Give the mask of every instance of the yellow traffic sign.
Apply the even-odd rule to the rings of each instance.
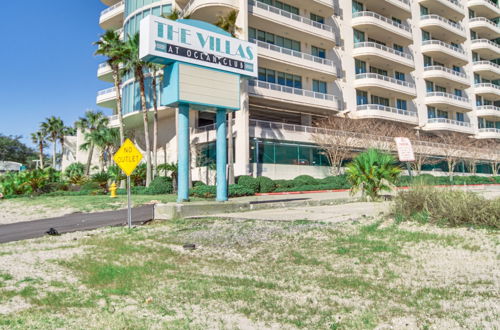
[[[113,158],[116,163],[122,170],[127,176],[130,176],[139,164],[143,157],[141,153],[130,139],[127,139],[120,148],[115,154]]]

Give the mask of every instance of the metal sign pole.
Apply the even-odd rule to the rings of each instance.
[[[128,224],[129,230],[132,226],[132,222],[131,209],[131,183],[130,176],[127,176],[127,187],[128,205]]]
[[[410,179],[412,182],[413,178],[412,171],[410,162],[406,162],[407,169],[409,174]]]

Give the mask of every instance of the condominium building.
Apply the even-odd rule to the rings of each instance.
[[[321,176],[328,174],[328,162],[320,148],[314,144],[314,121],[342,112],[354,118],[369,118],[383,120],[429,132],[458,132],[479,139],[500,139],[500,65],[499,25],[500,7],[490,0],[126,0],[101,0],[108,8],[101,13],[99,23],[102,28],[121,30],[124,38],[137,32],[140,20],[148,15],[168,14],[174,9],[191,18],[213,23],[233,10],[238,10],[238,37],[256,43],[259,51],[259,77],[242,80],[241,110],[236,112],[234,121],[235,155],[235,175],[264,175],[274,178],[290,178],[302,174]],[[193,179],[204,179],[207,175],[207,164],[215,155],[214,112],[191,110],[192,143],[197,147],[193,154]],[[126,76],[122,88],[124,122],[127,130],[133,131],[139,146],[143,138],[138,87],[132,76]],[[176,110],[160,106],[160,161],[176,161]],[[116,90],[111,88],[98,92],[97,105],[112,108],[116,115]],[[104,63],[98,67],[98,79],[112,82],[111,69]],[[148,92],[148,105],[152,107],[151,88]],[[117,116],[112,116],[111,125],[117,126]]]

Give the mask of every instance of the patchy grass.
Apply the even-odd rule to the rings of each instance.
[[[0,327],[16,329],[37,328],[80,328],[84,323],[87,328],[129,329],[164,328],[172,329],[241,328],[368,329],[383,325],[401,328],[406,326],[448,328],[493,328],[499,325],[499,273],[496,249],[499,243],[497,233],[485,230],[443,229],[428,225],[413,226],[406,222],[364,220],[348,224],[333,224],[303,221],[285,222],[232,221],[209,219],[205,220],[179,220],[135,229],[113,228],[101,230],[100,235],[87,236],[77,242],[85,251],[67,259],[56,259],[46,267],[56,267],[77,280],[73,283],[57,280],[44,281],[37,277],[15,278],[5,273],[0,279],[17,285],[0,287],[0,308],[14,299],[21,299],[28,304],[26,309],[0,316]],[[40,239],[40,251],[47,251],[49,242],[57,242],[57,238]],[[182,248],[183,243],[196,243],[196,251],[187,251]],[[45,267],[35,263],[32,267]]]

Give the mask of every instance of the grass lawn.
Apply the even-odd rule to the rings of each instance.
[[[434,226],[365,219],[339,224],[304,221],[286,222],[232,221],[209,219],[161,223],[135,229],[113,228],[0,245],[0,328],[19,329],[79,328],[112,329],[233,329],[242,328],[267,329],[367,329],[383,326],[396,328],[499,328],[500,315],[498,249],[500,241],[497,231],[439,228]],[[195,243],[199,248],[188,252],[182,248],[183,243]]]

